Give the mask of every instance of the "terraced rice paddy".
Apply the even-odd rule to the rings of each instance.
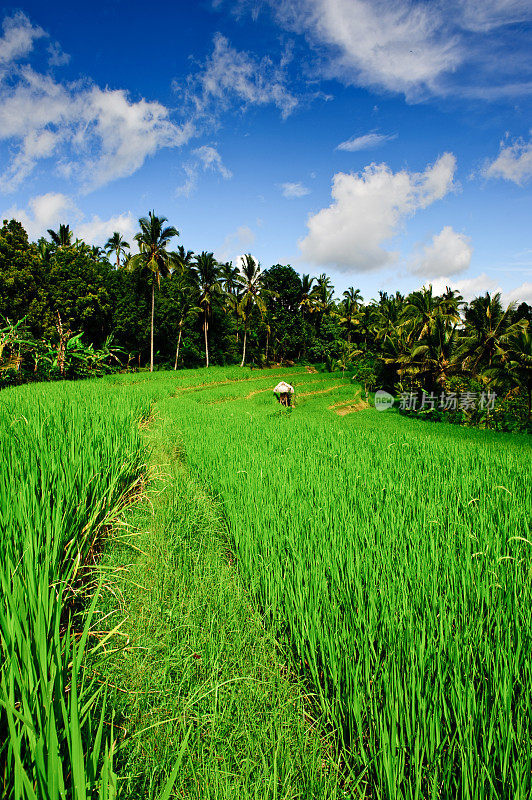
[[[65,512],[55,518],[69,523],[68,531],[45,538],[42,545],[60,552],[54,563],[73,563],[65,542],[84,541],[83,518],[90,517],[84,491],[97,492],[99,509],[111,486],[125,486],[136,475],[136,465],[114,476],[122,452],[139,453],[131,409],[153,405],[155,417],[189,477],[221,513],[231,561],[266,629],[274,635],[286,660],[313,696],[314,716],[321,714],[338,749],[343,776],[326,796],[378,798],[507,798],[524,800],[532,795],[532,613],[530,449],[528,438],[422,422],[367,408],[359,390],[335,375],[313,374],[303,368],[263,371],[212,369],[191,372],[132,375],[63,389],[64,405],[52,414],[54,435],[43,428],[43,411],[31,392],[9,394],[11,408],[4,406],[4,431],[21,410],[31,420],[21,449],[10,448],[3,461],[3,508],[7,503],[14,458],[29,464],[24,479],[36,510],[17,510],[18,499],[3,522],[2,549],[21,556],[27,536],[36,541],[40,533],[26,533],[25,521],[37,517],[56,488],[31,483],[29,474],[50,474],[77,509],[73,523]],[[270,390],[281,377],[296,387],[296,408],[289,412],[274,403]],[[4,638],[3,697],[18,680],[10,676],[22,659]],[[115,457],[103,450],[105,484],[95,483],[87,464],[112,434]],[[295,794],[279,773],[260,797],[317,797],[319,793]],[[25,730],[15,696],[4,708],[2,725],[10,716],[19,731]],[[39,580],[49,586],[70,585],[72,573],[46,573]],[[175,797],[198,796],[182,784]],[[7,529],[23,530],[8,542]],[[58,453],[50,453],[50,440],[57,440]],[[4,748],[2,759],[14,764],[11,754]],[[16,581],[12,565],[5,580]],[[111,425],[97,427],[104,414]],[[222,691],[218,703],[230,700]],[[102,521],[102,511],[89,530]]]

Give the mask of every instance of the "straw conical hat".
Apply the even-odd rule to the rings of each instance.
[[[281,380],[273,390],[274,394],[294,393],[294,388],[289,384]]]

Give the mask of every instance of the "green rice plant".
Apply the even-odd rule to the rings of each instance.
[[[15,800],[34,798],[50,800],[62,798],[115,797],[116,782],[112,766],[112,740],[104,731],[105,699],[96,718],[92,713],[103,689],[85,678],[83,666],[86,649],[98,643],[98,634],[92,630],[94,604],[98,593],[90,571],[100,534],[113,520],[142,474],[143,452],[136,420],[145,413],[146,401],[133,393],[127,397],[101,384],[64,385],[52,384],[4,391],[0,399],[0,756],[0,778],[3,797]]]
[[[293,654],[294,662],[316,691],[321,706],[342,739],[344,752],[359,783],[356,796],[383,799],[459,798],[477,800],[488,798],[526,799],[532,795],[532,609],[530,443],[527,437],[461,429],[441,424],[432,426],[388,412],[380,414],[372,409],[339,418],[326,405],[355,393],[352,386],[302,398],[292,415],[281,414],[266,391],[249,398],[248,386],[215,386],[216,371],[211,372],[212,387],[199,391],[173,391],[158,403],[158,413],[174,420],[182,439],[188,466],[206,488],[222,502],[238,565],[268,625]],[[293,379],[298,394],[298,382],[313,377],[301,374]]]
[[[423,422],[371,409],[338,417],[333,406],[357,400],[357,388],[333,375],[311,375],[303,368],[265,371],[225,368],[174,373],[132,374],[81,385],[27,387],[2,393],[0,417],[0,584],[2,593],[0,611],[0,778],[4,795],[10,798],[114,797],[118,788],[105,686],[90,682],[83,668],[85,652],[113,632],[95,630],[94,604],[98,589],[88,566],[102,528],[113,519],[142,469],[142,450],[135,420],[164,419],[192,476],[222,509],[237,568],[265,622],[287,653],[336,733],[349,779],[340,790],[352,797],[391,800],[438,798],[524,800],[532,795],[532,609],[530,453],[529,438]],[[282,413],[269,391],[281,377],[295,385],[297,406],[291,414]],[[170,796],[173,771],[169,773],[164,792]],[[180,758],[188,747],[185,733]]]

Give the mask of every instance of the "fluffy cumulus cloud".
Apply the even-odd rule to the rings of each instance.
[[[518,303],[525,302],[532,304],[532,282],[524,282],[518,286],[512,289],[502,289],[499,282],[485,273],[469,278],[465,278],[447,279],[443,277],[430,281],[436,294],[440,294],[445,291],[446,287],[458,290],[463,297],[465,301],[469,302],[474,298],[489,292],[492,296],[497,293],[501,293],[501,301],[506,306],[511,303]]]
[[[102,220],[97,214],[88,220],[72,198],[62,193],[50,192],[29,199],[26,209],[13,206],[2,212],[1,219],[16,219],[23,225],[30,239],[34,241],[42,236],[46,236],[49,228],[55,229],[62,223],[68,223],[76,236],[90,244],[103,245],[113,232],[118,231],[132,244],[132,237],[136,228],[136,221],[130,212],[118,214]]]
[[[310,189],[300,182],[287,182],[280,185],[282,193],[285,198],[290,199],[300,198],[309,194],[310,193]]]
[[[8,166],[0,176],[0,191],[7,192],[15,190],[35,169],[39,162],[53,158],[57,172],[80,183],[84,190],[91,190],[118,178],[128,176],[141,167],[145,160],[164,147],[179,147],[190,139],[194,131],[192,124],[177,125],[171,119],[169,109],[159,103],[144,100],[132,101],[124,90],[103,89],[89,82],[70,83],[57,81],[52,75],[35,71],[29,63],[17,63],[21,59],[29,55],[36,39],[45,34],[34,27],[22,13],[4,21],[4,34],[0,41],[0,58],[9,68],[9,80],[0,72],[0,139],[10,144],[11,157]],[[62,60],[54,50],[56,64]]]
[[[532,282],[526,281],[514,289],[504,292],[503,293],[503,298],[506,303],[514,302],[518,304],[522,302],[525,302],[532,306]]]
[[[431,243],[423,248],[422,252],[412,260],[411,270],[416,274],[428,277],[437,276],[442,277],[454,275],[466,271],[470,265],[472,253],[472,248],[467,237],[463,234],[455,232],[451,226],[445,226],[439,234],[434,235]]]
[[[397,134],[389,134],[389,135],[372,132],[358,137],[354,137],[339,144],[336,149],[343,151],[354,152],[362,150],[374,148],[393,140],[397,138]]]
[[[45,235],[48,228],[53,228],[66,220],[79,219],[80,213],[71,197],[61,193],[50,192],[30,199],[27,208],[20,208],[13,205],[2,212],[1,219],[16,219],[21,223],[27,232],[30,240],[36,240],[41,236]]]
[[[532,138],[527,142],[521,139],[509,144],[501,143],[500,152],[496,159],[486,165],[483,172],[484,176],[488,178],[501,178],[515,183],[520,185],[524,183],[532,177]]]
[[[277,65],[270,57],[259,58],[249,53],[237,50],[231,46],[227,38],[217,33],[214,38],[214,48],[204,67],[188,79],[185,96],[193,108],[196,116],[200,118],[204,116],[211,118],[221,111],[226,110],[235,103],[243,108],[253,105],[274,105],[279,109],[283,118],[289,116],[298,104],[297,98],[290,92],[286,85],[286,59],[281,59]]]
[[[138,227],[137,221],[133,216],[131,212],[127,212],[112,216],[107,219],[102,219],[97,215],[93,216],[90,220],[85,220],[75,225],[74,228],[75,235],[89,244],[98,245],[102,246],[111,237],[113,233],[117,231],[121,233],[123,237],[130,245],[134,250],[134,244],[133,237]]]
[[[303,257],[307,262],[321,266],[329,265],[345,272],[365,272],[378,269],[394,262],[398,254],[385,248],[385,244],[397,233],[402,222],[417,211],[444,197],[452,189],[456,163],[454,155],[445,153],[420,173],[411,173],[405,170],[394,173],[386,164],[371,164],[359,173],[353,174],[340,172],[333,176],[332,204],[310,216],[307,222],[308,234],[299,243]]]

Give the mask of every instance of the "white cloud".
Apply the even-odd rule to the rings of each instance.
[[[47,49],[48,53],[48,64],[50,67],[59,66],[63,66],[69,63],[70,59],[70,55],[64,52],[58,42],[54,42],[49,45]]]
[[[525,302],[532,305],[532,282],[525,282],[516,288],[503,293],[503,300],[506,305],[511,302],[515,302],[518,304]]]
[[[444,277],[466,271],[470,265],[472,253],[472,248],[469,243],[469,239],[463,234],[455,232],[451,226],[445,226],[440,233],[433,236],[432,243],[424,247],[422,252],[412,261],[410,268],[413,273],[429,277],[435,276]]]
[[[187,142],[195,132],[192,124],[177,125],[171,120],[169,109],[159,103],[144,100],[132,101],[124,90],[103,89],[89,82],[63,83],[56,81],[51,75],[37,72],[27,64],[11,67],[9,82],[0,82],[0,139],[9,142],[13,156],[0,178],[0,191],[14,191],[34,170],[41,160],[55,158],[57,171],[65,177],[77,179],[86,191],[99,187],[115,179],[129,175],[141,167],[145,160],[164,147],[177,147]],[[29,54],[35,39],[44,34],[31,26],[25,15],[17,15],[4,23],[6,32],[0,43],[0,54],[6,59]]]
[[[31,198],[28,204],[28,209],[23,209],[13,206],[1,214],[1,219],[16,219],[21,223],[27,232],[30,240],[36,240],[41,236],[46,235],[47,229],[53,228],[74,218],[78,218],[80,213],[72,199],[64,194],[51,192]]]
[[[485,167],[483,171],[484,176],[490,178],[502,178],[520,185],[532,177],[532,138],[527,142],[522,139],[519,139],[512,144],[506,145],[502,142],[500,152],[496,159]]]
[[[192,154],[193,158],[189,162],[184,164],[183,169],[187,177],[184,183],[177,188],[176,195],[190,196],[197,187],[198,181],[198,177],[200,170],[218,173],[226,180],[232,178],[232,173],[224,164],[220,154],[214,146],[205,145],[193,150]]]
[[[453,289],[459,290],[465,301],[469,302],[476,297],[485,295],[488,291],[492,296],[497,293],[501,293],[501,301],[505,307],[512,302],[520,303],[525,302],[532,304],[532,282],[525,282],[515,288],[507,290],[503,290],[498,282],[485,273],[479,275],[471,278],[459,278],[450,280],[444,277],[434,279],[429,282],[433,285],[434,294],[440,294],[444,292],[447,286]]]
[[[309,194],[311,190],[305,186],[300,182],[287,182],[282,184],[281,183],[281,188],[283,196],[288,199],[300,198]]]
[[[462,0],[461,7],[461,22],[464,28],[478,32],[488,32],[497,27],[523,22],[530,18],[530,0],[484,0],[480,3],[476,0]]]
[[[210,117],[220,110],[226,110],[237,101],[244,108],[251,105],[274,105],[280,110],[283,118],[288,117],[298,104],[297,98],[286,88],[285,57],[277,67],[269,56],[259,59],[248,53],[237,50],[230,45],[227,38],[218,33],[214,38],[214,49],[203,70],[189,77],[188,84],[185,94],[198,116]]]
[[[106,220],[102,220],[99,216],[95,215],[90,220],[79,223],[74,227],[75,235],[87,243],[102,246],[115,231],[119,231],[132,247],[134,242],[132,238],[138,226],[137,221],[130,212],[113,216]]]
[[[238,259],[242,250],[250,247],[255,241],[255,234],[249,226],[243,225],[238,227],[235,231],[226,236],[222,245],[216,252],[217,261],[224,262],[231,260],[235,261],[238,267]]]
[[[376,147],[393,140],[397,138],[397,134],[392,134],[388,135],[375,133],[369,133],[358,137],[354,137],[339,144],[336,149],[343,151],[353,152]]]
[[[210,169],[221,174],[225,179],[229,179],[232,177],[232,173],[223,163],[220,155],[216,148],[205,145],[194,150],[194,155],[196,155],[203,165],[204,169]]]
[[[6,65],[26,55],[32,50],[34,40],[47,35],[41,28],[36,26],[32,26],[27,16],[21,12],[19,12],[10,17],[6,17],[3,22],[3,34],[0,38],[0,65]]]
[[[30,240],[35,241],[42,236],[47,237],[48,228],[56,229],[60,224],[69,224],[75,235],[89,244],[103,245],[114,231],[118,231],[133,245],[132,237],[136,229],[137,223],[130,211],[112,216],[108,219],[102,219],[96,215],[89,219],[84,219],[84,214],[77,206],[72,198],[64,194],[52,192],[33,197],[29,200],[27,209],[23,209],[13,206],[2,213],[1,219],[16,219],[21,223],[27,232]]]
[[[454,155],[446,152],[422,173],[410,173],[405,170],[395,173],[385,164],[370,164],[361,173],[352,174],[339,172],[333,176],[332,204],[310,216],[307,222],[309,233],[299,243],[304,259],[309,262],[321,266],[329,265],[346,272],[366,272],[386,266],[396,260],[397,254],[386,249],[383,245],[396,234],[402,222],[417,211],[444,197],[452,189],[456,162]]]
[[[256,12],[261,6],[268,5],[281,26],[288,30],[303,34],[315,52],[319,72],[326,78],[339,78],[346,83],[404,93],[409,100],[417,100],[431,94],[485,97],[487,92],[501,97],[532,92],[530,62],[528,56],[530,47],[527,23],[532,19],[532,6],[529,0],[449,0],[445,3],[420,0],[261,0],[232,0],[231,6],[238,14],[244,7]]]
[[[444,35],[440,8],[433,4],[429,6],[398,0],[288,0],[277,4],[272,1],[278,17],[285,26],[306,34],[312,44],[329,46],[327,72],[342,78],[347,82],[368,86],[377,86],[389,90],[414,94],[423,89],[434,90],[440,77],[456,68],[462,59],[455,36]]]

